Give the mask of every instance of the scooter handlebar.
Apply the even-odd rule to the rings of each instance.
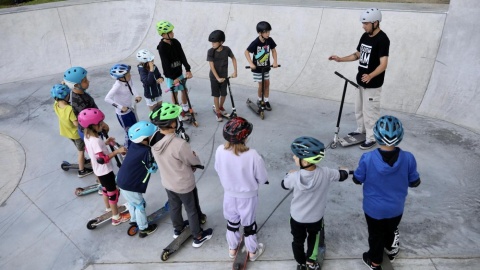
[[[336,71],[333,73],[335,74],[341,78],[345,80],[355,87],[358,88],[358,85],[354,82],[348,79],[341,74]]]
[[[250,66],[245,66],[246,69],[250,69]],[[273,67],[273,65],[270,65],[270,67]],[[281,67],[281,65],[276,66],[279,67]],[[261,67],[260,66],[260,68],[261,68]]]

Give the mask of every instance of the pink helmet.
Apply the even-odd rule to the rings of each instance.
[[[84,128],[88,128],[90,125],[95,124],[97,125],[106,118],[104,114],[101,110],[94,108],[89,108],[82,110],[77,116],[79,124]]]

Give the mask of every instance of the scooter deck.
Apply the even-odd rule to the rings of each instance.
[[[75,163],[70,163],[66,161],[63,161],[61,165],[61,169],[65,171],[69,171],[71,169],[79,169],[79,165]],[[88,163],[83,166],[90,169],[92,169],[91,165],[92,164]]]
[[[360,134],[359,134],[351,136],[349,135],[345,137],[339,139],[340,144],[345,147],[362,143],[366,140],[366,135],[362,133]]]
[[[102,188],[101,184],[97,183],[97,184],[90,185],[82,188],[83,187],[80,187],[76,188],[75,193],[76,196],[81,196],[96,192]]]
[[[262,120],[264,119],[264,110],[261,108],[257,106],[256,102],[251,101],[250,99],[247,99],[246,104],[247,102],[247,106],[249,106],[255,113],[259,115]]]
[[[385,251],[383,254],[383,261],[381,265],[382,265],[382,269],[385,270],[394,270],[394,269],[387,254],[386,253]]]
[[[230,114],[225,114],[227,115],[221,114],[222,116],[223,117],[227,119],[230,119]],[[216,116],[216,109],[215,105],[212,105],[213,112]]]
[[[245,246],[244,239],[243,235],[242,238],[237,250],[237,253],[234,260],[232,269],[235,270],[242,270],[246,269],[246,267],[248,260],[248,252]]]
[[[105,212],[105,213],[95,218],[90,220],[87,224],[87,228],[90,230],[92,230],[96,228],[98,226],[112,219],[112,213],[110,212]],[[118,207],[118,213],[124,213],[128,212],[128,210],[125,205],[121,205],[119,206]]]
[[[165,248],[164,248],[162,253],[161,258],[162,261],[166,261],[169,257],[179,249],[183,243],[191,237],[192,237],[191,232],[190,226],[186,226],[182,233],[175,239]]]
[[[151,224],[155,222],[163,217],[167,214],[169,210],[169,206],[168,202],[167,202],[164,207],[163,207],[159,209],[153,213],[147,216],[147,220],[148,224]],[[133,236],[137,234],[139,230],[139,229],[137,224],[134,224],[130,226],[127,232],[127,233],[129,236]]]

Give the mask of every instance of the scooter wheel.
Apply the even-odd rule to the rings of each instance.
[[[85,190],[82,188],[77,188],[75,191],[75,195],[77,196],[81,196],[83,191]]]
[[[190,140],[190,138],[188,134],[184,133],[182,133],[181,136],[181,138],[185,140],[187,142],[191,141]]]
[[[264,117],[264,112],[262,112],[264,111],[260,112],[260,117],[263,121]]]
[[[87,229],[92,230],[96,228],[97,226],[93,224],[97,222],[97,220],[95,219],[92,220],[90,220],[87,224]]]
[[[199,125],[197,121],[196,121],[192,123],[194,124],[193,125],[196,127],[200,126]]]
[[[162,253],[161,258],[162,261],[164,261],[168,260],[169,256],[169,251],[164,250]]]
[[[205,224],[207,221],[207,215],[203,214],[202,214],[200,218],[200,222],[201,224]]]
[[[138,226],[132,225],[131,225],[128,230],[127,233],[129,236],[133,236],[136,235],[139,229],[138,230]]]
[[[61,169],[65,171],[69,171],[70,167],[69,169],[70,164],[66,162],[63,162],[61,165]]]
[[[337,144],[333,142],[330,144],[330,147],[331,149],[335,149],[337,146]]]

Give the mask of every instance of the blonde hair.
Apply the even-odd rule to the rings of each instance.
[[[240,154],[249,150],[249,146],[248,148],[244,143],[238,143],[236,144],[228,142],[225,142],[224,147],[225,150],[232,150],[235,155],[239,156]]]

